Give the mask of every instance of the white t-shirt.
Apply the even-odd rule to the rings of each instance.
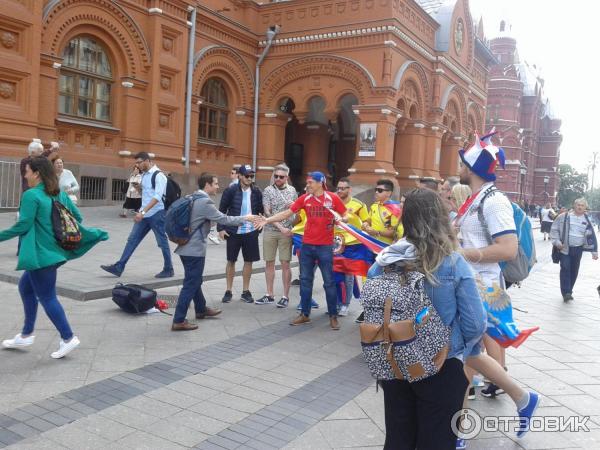
[[[554,212],[551,208],[545,209],[547,208],[542,208],[541,211],[542,222],[553,222],[553,220],[550,216],[551,211],[553,214]]]
[[[245,216],[251,214],[252,210],[251,205],[251,189],[249,186],[246,190],[242,189],[242,202],[240,216]],[[246,221],[238,227],[237,234],[246,234],[254,231],[254,227],[251,222]]]
[[[516,227],[514,222],[512,205],[506,196],[499,191],[494,191],[487,196],[483,204],[483,216],[487,225],[492,240],[505,234],[516,233]],[[478,209],[482,198],[487,189],[491,187],[494,183],[486,183],[482,187],[474,201],[463,216],[457,219],[457,224],[460,229],[458,237],[463,248],[483,248],[490,245],[485,230],[478,217]],[[476,273],[480,275],[487,286],[498,283],[502,286],[500,267],[498,263],[477,263],[469,262]]]
[[[569,213],[569,246],[574,247],[583,246],[585,242],[585,235],[588,222],[585,215],[578,216],[573,213]]]

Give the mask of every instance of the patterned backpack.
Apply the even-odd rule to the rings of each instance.
[[[410,382],[422,380],[438,373],[444,363],[447,356],[450,336],[450,328],[444,324],[424,289],[424,274],[414,271],[403,272],[392,270],[366,281],[361,294],[365,315],[365,322],[360,325],[361,342],[364,357],[373,377],[379,380],[401,379]]]
[[[54,235],[60,247],[66,250],[74,250],[78,248],[81,242],[82,237],[78,222],[71,212],[57,199],[53,197],[52,202],[51,219]]]

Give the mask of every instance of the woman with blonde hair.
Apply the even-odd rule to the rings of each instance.
[[[449,200],[450,206],[450,210],[449,217],[451,222],[455,219],[458,214],[458,211],[460,208],[471,194],[472,192],[469,186],[461,184],[457,184],[452,187],[450,193]]]
[[[367,323],[383,323],[383,308],[378,307],[388,295],[392,301],[391,322],[399,321],[400,313],[405,307],[402,303],[400,284],[387,282],[402,273],[406,279],[416,283],[424,282],[424,290],[444,325],[449,327],[450,337],[446,358],[437,373],[421,380],[413,382],[388,376],[379,380],[384,393],[384,402],[386,433],[384,449],[405,450],[423,449],[452,450],[456,448],[457,438],[452,429],[452,418],[461,408],[468,383],[463,370],[463,358],[479,353],[479,343],[486,328],[486,316],[471,268],[460,253],[457,239],[447,218],[448,212],[443,199],[436,192],[421,188],[407,193],[402,216],[405,237],[380,252],[374,265],[370,268],[367,281],[361,294]],[[382,294],[381,290],[385,285],[392,288]]]

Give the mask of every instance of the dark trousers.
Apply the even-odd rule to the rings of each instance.
[[[569,252],[567,256],[560,252],[560,286],[562,295],[568,294],[572,294],[573,288],[578,276],[579,269],[583,251],[583,247],[579,246],[580,247],[569,247]]]
[[[387,380],[381,382],[384,393],[386,436],[384,450],[455,450],[457,437],[451,429],[451,420],[454,414],[462,408],[463,401],[468,382],[464,374],[462,362],[453,357],[446,361],[438,374],[418,382],[411,383],[401,380]]]
[[[183,285],[179,295],[173,319],[173,323],[181,323],[185,320],[190,303],[193,300],[196,313],[204,313],[206,310],[206,301],[202,291],[203,273],[205,262],[205,257],[180,256],[184,269],[184,276]]]

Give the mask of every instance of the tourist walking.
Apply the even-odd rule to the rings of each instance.
[[[307,179],[307,192],[301,196],[286,210],[267,218],[262,218],[255,223],[256,227],[260,229],[266,224],[278,222],[287,219],[303,210],[306,214],[306,222],[300,254],[300,285],[301,311],[290,325],[300,325],[310,323],[311,302],[314,279],[314,268],[318,265],[323,279],[330,322],[330,327],[334,330],[340,330],[337,318],[337,297],[333,274],[333,252],[334,224],[336,220],[347,220],[346,209],[343,203],[337,195],[327,191],[325,175],[321,172],[310,172]]]
[[[518,243],[512,205],[506,196],[494,186],[495,172],[498,163],[502,164],[501,149],[482,147],[476,134],[476,143],[466,151],[460,150],[461,165],[459,174],[461,184],[468,185],[473,193],[461,207],[454,222],[465,259],[470,263],[480,287],[481,296],[501,296],[510,302],[510,298],[506,292],[504,280],[499,262],[513,260],[517,254]],[[522,437],[529,429],[528,419],[532,416],[539,403],[540,397],[538,393],[525,391],[505,372],[505,350],[496,341],[486,334],[483,338],[488,355],[480,353],[476,349],[466,360],[467,365],[492,381],[481,393],[487,397],[493,397],[506,392],[516,404],[518,415],[523,419],[517,432],[517,437]]]
[[[244,262],[242,274],[242,288],[241,300],[247,303],[255,303],[249,288],[253,263],[260,260],[260,255],[258,239],[259,231],[255,229],[251,222],[245,221],[239,226],[216,224],[220,239],[226,239],[227,262],[226,267],[226,290],[222,299],[222,303],[228,303],[233,299],[232,289],[235,273],[235,265],[241,249]],[[255,170],[249,165],[241,165],[238,170],[238,183],[230,185],[222,194],[219,209],[222,213],[232,216],[258,215],[263,213],[263,198],[260,189],[254,184]]]
[[[17,270],[25,270],[19,282],[19,292],[23,303],[25,319],[22,331],[13,338],[4,340],[2,344],[5,348],[23,348],[32,345],[35,339],[34,330],[38,308],[38,303],[42,305],[47,315],[60,334],[61,339],[57,350],[50,355],[56,359],[64,357],[79,345],[80,341],[74,334],[68,321],[65,312],[56,295],[56,285],[57,269],[69,260],[77,258],[83,255],[100,241],[108,239],[108,234],[100,229],[86,228],[81,225],[82,217],[78,209],[70,200],[67,194],[59,189],[58,179],[51,163],[46,157],[33,157],[25,166],[25,176],[30,188],[22,195],[19,219],[10,229],[0,231],[0,242],[18,236],[22,237]],[[53,201],[59,201],[76,218],[81,234],[80,246],[73,250],[66,250],[60,246],[56,238],[52,219]]]
[[[72,202],[76,205],[78,202],[77,195],[80,189],[79,184],[71,171],[64,168],[64,161],[57,153],[49,158],[52,162],[59,181],[59,189],[67,194]]]
[[[142,201],[140,210],[136,213],[133,227],[128,237],[126,245],[120,258],[117,262],[111,265],[101,265],[102,269],[118,277],[122,275],[128,261],[138,246],[151,230],[154,234],[158,245],[162,252],[164,262],[162,271],[156,274],[154,278],[166,278],[174,276],[174,272],[168,240],[165,231],[165,209],[163,199],[166,192],[167,178],[154,163],[147,152],[139,152],[135,157],[135,163],[142,174],[141,182],[142,194]],[[145,261],[146,267],[149,261]]]
[[[549,238],[549,234],[551,230],[553,222],[556,216],[556,212],[553,209],[549,201],[540,211],[539,215],[541,223],[541,232],[543,235],[544,242]]]
[[[283,294],[277,302],[277,307],[284,308],[289,305],[289,292],[291,281],[291,272],[290,263],[292,255],[292,228],[295,218],[291,217],[283,221],[265,226],[263,236],[263,257],[265,261],[265,273],[267,292],[264,296],[254,302],[258,305],[275,303],[274,292],[275,270],[275,259],[278,252],[281,266],[283,290]],[[270,185],[263,190],[263,199],[264,215],[268,217],[288,209],[297,198],[297,193],[294,187],[288,184],[289,168],[284,164],[275,167]]]
[[[130,211],[138,212],[141,207],[142,202],[141,181],[142,177],[139,169],[135,164],[127,181],[128,183],[125,200],[123,204],[123,209],[119,217],[126,218],[127,216],[127,212]]]
[[[463,371],[463,361],[478,345],[486,328],[486,315],[471,268],[459,252],[459,246],[448,220],[448,211],[442,198],[430,188],[419,188],[407,194],[402,217],[405,237],[383,250],[376,258],[376,262],[369,271],[369,279],[365,284],[361,297],[365,313],[365,323],[383,323],[383,300],[389,296],[392,301],[391,322],[400,320],[399,313],[408,307],[399,301],[405,296],[403,286],[397,282],[400,275],[411,284],[424,280],[424,290],[444,325],[449,328],[449,340],[445,360],[434,361],[441,366],[436,374],[415,382],[392,378],[379,381],[383,389],[384,399],[386,434],[384,449],[395,450],[454,450],[457,438],[452,429],[452,418],[462,407],[465,390],[468,384]],[[385,268],[385,274],[379,278]]]
[[[172,331],[186,331],[198,329],[198,325],[188,322],[186,318],[190,303],[194,302],[195,319],[203,319],[221,314],[221,309],[208,307],[202,290],[203,276],[207,246],[206,239],[210,231],[211,221],[225,225],[238,226],[249,220],[256,219],[256,216],[249,215],[234,217],[228,216],[220,212],[216,207],[211,197],[217,193],[219,185],[217,176],[211,173],[202,173],[198,181],[199,190],[193,194],[193,203],[190,218],[190,237],[188,242],[178,246],[174,252],[179,255],[184,268],[184,279],[173,317]]]
[[[559,251],[560,271],[560,285],[561,293],[565,302],[573,300],[573,288],[577,279],[582,255],[584,251],[592,253],[593,260],[598,260],[598,244],[593,226],[586,212],[588,204],[585,198],[578,198],[573,203],[572,209],[558,216],[551,227],[550,238],[553,244]]]

